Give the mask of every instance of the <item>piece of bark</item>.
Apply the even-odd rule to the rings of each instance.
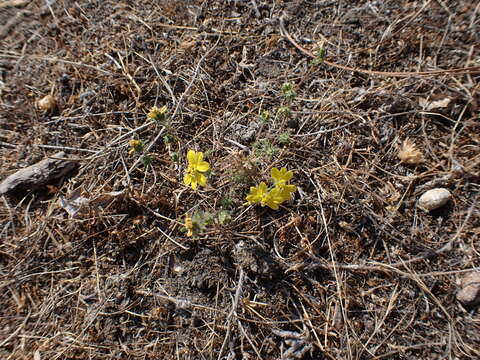
[[[474,306],[480,304],[480,272],[472,272],[466,274],[460,281],[461,288],[457,294],[457,299],[461,302],[466,306]]]
[[[17,171],[3,180],[0,184],[0,195],[6,194],[9,195],[23,195],[22,192],[24,192],[38,189],[63,177],[77,168],[77,162],[66,160],[62,160],[65,156],[64,152],[55,153],[51,158],[44,159],[37,163]]]

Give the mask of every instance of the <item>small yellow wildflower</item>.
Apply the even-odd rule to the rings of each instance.
[[[262,206],[266,205],[267,206],[274,210],[278,210],[280,205],[285,201],[289,199],[290,198],[286,199],[285,196],[280,189],[276,188],[272,188],[266,195],[262,200],[261,205],[262,203]]]
[[[271,176],[273,179],[275,184],[279,184],[283,183],[283,184],[287,183],[291,180],[293,176],[293,172],[292,171],[288,171],[285,167],[282,167],[279,171],[279,169],[275,167],[271,169]]]
[[[261,182],[258,186],[254,187],[250,187],[250,191],[249,195],[246,196],[246,201],[247,199],[248,203],[253,204],[261,203],[263,198],[267,195],[268,191],[267,185],[263,182]]]
[[[282,203],[291,199],[291,194],[296,191],[296,186],[289,183],[293,176],[293,172],[287,170],[284,166],[282,169],[272,168],[271,172],[271,176],[273,180],[274,187],[269,190],[265,182],[261,182],[258,186],[250,187],[250,191],[246,198],[247,202],[250,204],[259,204],[262,206],[267,206],[274,210],[278,210]]]
[[[210,168],[210,164],[206,161],[203,160],[204,152],[196,152],[193,150],[189,150],[187,154],[188,165],[184,179],[184,185],[191,186],[193,190],[197,189],[198,185],[205,186],[207,181],[206,177],[203,173],[208,171]]]
[[[293,176],[293,172],[287,170],[284,166],[280,170],[274,167],[271,171],[271,176],[274,180],[275,188],[279,190],[279,192],[285,201],[291,199],[291,193],[296,192],[296,186],[289,183]]]
[[[281,193],[284,199],[284,201],[291,199],[291,194],[296,191],[296,186],[291,184],[285,184],[281,185],[277,185],[277,187],[276,187]]]
[[[254,187],[250,187],[250,191],[249,195],[247,195],[246,199],[249,204],[259,204],[263,207],[265,205],[275,210],[278,210],[279,206],[283,201],[284,196],[280,190],[275,188],[269,191],[267,185],[262,181],[258,186]]]
[[[157,121],[163,121],[166,119],[167,113],[167,105],[165,105],[160,108],[159,109],[156,105],[152,107],[147,115],[147,118]]]
[[[141,140],[137,140],[133,139],[129,141],[129,144],[131,148],[129,149],[128,154],[131,155],[135,153],[135,152],[139,152],[143,151],[143,143]]]

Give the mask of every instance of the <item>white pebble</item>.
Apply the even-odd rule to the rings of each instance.
[[[418,207],[430,211],[437,209],[444,205],[450,200],[452,196],[449,190],[445,188],[436,188],[430,190],[426,192],[419,198],[418,203]]]

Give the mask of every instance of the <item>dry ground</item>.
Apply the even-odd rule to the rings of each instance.
[[[479,72],[445,71],[480,65],[480,8],[471,1],[428,0],[422,1],[162,1],[36,1],[0,2],[0,179],[61,150],[80,165],[78,171],[42,190],[0,199],[0,358],[12,359],[480,359],[480,319],[478,309],[463,307],[456,299],[458,277],[480,265],[479,212],[480,163]],[[267,179],[272,166],[294,169],[295,197],[279,210],[243,205],[249,187]],[[212,167],[207,188],[195,192],[182,184],[187,149],[203,150]],[[454,198],[440,209],[427,214],[415,205],[423,191],[440,186],[449,188]],[[398,159],[398,148],[408,137],[423,154],[423,163],[405,164]],[[96,202],[72,218],[60,205],[75,192]],[[153,106],[168,105],[168,120],[160,123],[147,120],[146,113]],[[59,101],[57,109],[44,113],[34,103],[49,93]],[[187,213],[200,225],[193,237],[188,237],[182,224]],[[128,154],[130,139],[143,140],[144,153]],[[296,94],[288,99],[281,87],[290,82]],[[359,69],[410,74],[378,74],[341,68]],[[105,194],[113,190],[121,193],[112,202]]]

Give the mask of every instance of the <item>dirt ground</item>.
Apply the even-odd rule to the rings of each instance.
[[[0,196],[0,359],[480,359],[480,310],[457,300],[462,276],[480,267],[480,123],[479,119],[480,39],[480,6],[469,0],[329,1],[214,1],[0,0],[0,181],[19,170],[63,151],[62,157],[74,162],[77,168],[42,186]],[[245,203],[249,188],[269,179],[272,167],[293,169],[294,196],[277,210]],[[211,167],[207,185],[195,191],[183,183],[189,149],[203,152]],[[437,210],[427,211],[417,206],[421,195],[432,188],[447,188],[452,198]],[[168,106],[165,119],[153,120],[147,116],[152,106]],[[51,94],[51,103],[38,101]],[[187,232],[191,217],[193,237]]]

